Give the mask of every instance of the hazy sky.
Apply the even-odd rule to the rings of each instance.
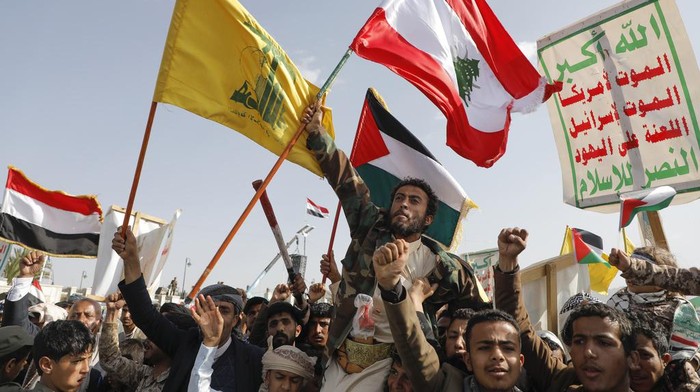
[[[174,0],[75,1],[63,2],[7,1],[0,4],[0,170],[13,164],[44,187],[79,194],[97,194],[105,211],[112,205],[126,205],[173,7]],[[445,146],[445,118],[420,92],[382,66],[353,56],[342,70],[326,102],[333,108],[337,145],[349,152],[366,89],[375,86],[395,116],[420,138],[482,208],[467,216],[460,253],[494,247],[500,228],[515,225],[529,229],[531,236],[522,260],[525,265],[558,255],[566,224],[602,235],[606,249],[617,245],[617,214],[603,214],[580,210],[563,203],[560,166],[545,106],[530,115],[514,115],[506,155],[490,169],[478,168]],[[174,275],[182,281],[185,258],[193,260],[186,277],[189,288],[213,256],[254,193],[250,182],[266,175],[277,157],[234,131],[173,106],[159,105],[134,209],[169,220],[176,208],[183,210],[163,278],[165,286]],[[320,85],[330,73],[363,23],[380,1],[247,1],[241,1],[287,52],[306,78]],[[307,240],[307,280],[319,279],[318,261],[327,248],[332,219],[322,220],[305,214],[306,197],[334,211],[337,199],[325,181],[287,161],[267,190],[287,240],[305,223],[315,226]],[[532,1],[494,0],[490,4],[508,31],[534,62],[536,40],[616,2],[609,0],[546,0]],[[278,251],[260,206],[256,206],[208,279],[242,287],[251,283]],[[698,202],[669,208],[661,213],[671,249],[679,258],[682,266],[696,265],[694,218],[700,216]],[[53,259],[56,284],[78,285],[83,269],[92,283],[95,261]],[[258,286],[258,293],[286,279],[281,261]],[[343,255],[350,239],[345,221],[341,219],[335,249]],[[682,15],[700,15],[700,5],[694,0],[677,0]],[[686,18],[688,36],[696,51],[700,37],[700,26]],[[629,231],[635,243],[640,244],[636,222]]]

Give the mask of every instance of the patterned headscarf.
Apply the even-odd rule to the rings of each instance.
[[[560,310],[558,320],[560,335],[563,328],[570,313],[574,310],[580,306],[585,303],[594,302],[602,303],[602,301],[588,293],[584,292],[580,292],[570,297],[564,304]]]
[[[316,357],[310,357],[302,351],[293,346],[287,345],[283,345],[273,350],[269,350],[264,354],[262,359],[263,369],[263,380],[269,370],[283,370],[303,377],[306,382],[314,378],[314,369],[316,361]],[[260,392],[267,392],[268,389],[264,382],[259,389]]]

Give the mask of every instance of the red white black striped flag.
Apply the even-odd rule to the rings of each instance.
[[[73,196],[60,191],[48,190],[31,181],[20,171],[13,167],[9,167],[4,199],[0,213],[0,239],[60,257],[81,257],[96,258],[102,218],[102,210],[95,196]]]
[[[309,214],[320,218],[325,218],[327,217],[329,213],[328,209],[319,205],[318,205],[312,201],[308,198],[307,199],[306,207],[308,215]]]

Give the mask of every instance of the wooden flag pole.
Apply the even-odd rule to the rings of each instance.
[[[305,129],[305,124],[301,123],[296,132],[284,150],[280,155],[274,165],[237,221],[219,248],[216,253],[199,278],[189,294],[185,299],[186,304],[191,302],[196,294],[200,289],[207,278],[240,228],[267,187],[278,170]],[[320,100],[336,78],[340,70],[346,62],[352,52],[349,48],[337,65],[316,96],[316,101]]]
[[[121,234],[122,238],[126,238],[126,232],[128,228],[129,221],[131,214],[140,177],[147,148],[153,122],[157,106],[157,102],[153,101],[150,110],[144,135],[141,148],[139,155],[131,189],[122,225]]]
[[[329,262],[335,263],[335,259],[331,260],[331,253],[333,250],[333,246],[336,232],[340,213],[342,206],[339,199],[337,206],[333,225],[330,239],[327,254],[329,258]],[[327,274],[324,274],[322,278],[322,285],[325,285],[327,278]]]
[[[305,123],[300,125],[293,137],[257,190],[255,194],[215,254],[193,287],[191,291],[185,299],[186,304],[190,302],[194,299],[194,295],[199,291],[202,285],[207,278],[242,225],[264,192],[281,165],[284,161],[303,132],[305,128]]]
[[[204,282],[243,223],[252,210],[252,209],[266,189],[272,178],[276,173],[298,140],[305,128],[305,123],[300,125],[293,137],[272,168],[241,215],[208,265],[205,269],[185,300],[186,302],[190,302],[201,287]],[[335,68],[318,93],[315,99],[320,100],[324,93],[326,92],[349,57],[352,51],[348,49]]]

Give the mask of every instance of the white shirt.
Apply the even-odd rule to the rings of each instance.
[[[210,347],[206,346],[202,343],[198,352],[192,369],[188,386],[188,392],[219,392],[210,387],[211,379],[213,372],[213,365],[216,360],[224,354],[231,344],[232,342],[230,336],[226,343],[220,347]]]
[[[437,256],[426,246],[419,239],[408,244],[409,248],[409,256],[401,277],[401,282],[403,286],[407,291],[412,287],[412,283],[416,278],[425,277],[433,271],[437,263]],[[374,337],[377,341],[385,343],[393,343],[393,338],[391,333],[387,316],[382,301],[380,289],[376,286],[373,297],[373,305],[374,307],[373,316],[375,323],[375,333]]]

